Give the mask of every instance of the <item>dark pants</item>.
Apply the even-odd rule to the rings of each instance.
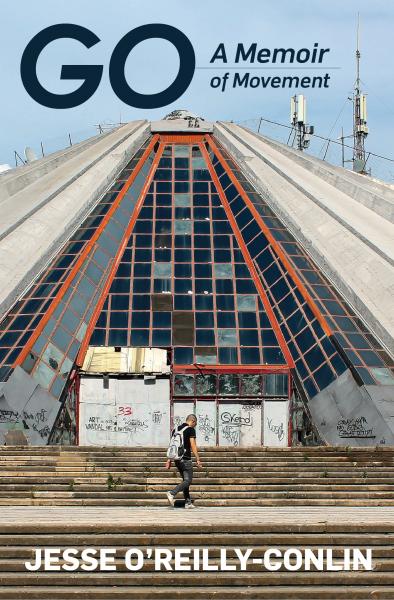
[[[183,480],[182,482],[171,491],[174,496],[182,491],[185,499],[187,502],[191,502],[189,487],[191,484],[193,476],[193,465],[191,459],[184,459],[180,460],[176,460],[175,464]]]

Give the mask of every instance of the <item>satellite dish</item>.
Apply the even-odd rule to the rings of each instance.
[[[36,154],[32,148],[30,147],[26,147],[24,152],[27,164],[35,161],[38,159]]]

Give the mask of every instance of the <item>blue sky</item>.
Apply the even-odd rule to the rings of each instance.
[[[362,80],[368,95],[368,122],[371,132],[366,144],[369,150],[388,156],[393,156],[392,139],[394,132],[394,84],[392,60],[394,5],[386,0],[330,0],[245,0],[238,2],[227,0],[153,0],[149,2],[136,0],[68,0],[62,3],[51,0],[20,0],[2,5],[0,48],[2,82],[1,109],[0,163],[13,163],[13,149],[22,154],[25,146],[30,144],[38,153],[41,139],[48,150],[65,144],[68,131],[75,140],[95,133],[94,125],[100,122],[149,118],[158,118],[175,108],[187,108],[209,119],[244,121],[261,116],[284,123],[288,123],[290,90],[232,89],[223,94],[208,85],[214,71],[198,69],[188,90],[174,105],[151,111],[132,108],[119,101],[108,82],[108,64],[112,50],[121,37],[136,26],[154,22],[168,23],[181,29],[191,40],[196,52],[197,66],[206,66],[219,42],[224,42],[229,50],[238,42],[248,44],[255,42],[261,47],[312,47],[314,42],[332,49],[324,65],[341,67],[332,73],[331,87],[326,90],[306,90],[309,121],[314,124],[318,134],[338,137],[341,124],[349,134],[351,130],[351,105],[346,99],[354,82],[354,54],[356,14],[360,10],[361,24]],[[43,28],[60,22],[69,22],[89,27],[102,41],[88,51],[76,42],[68,41],[55,42],[43,52],[38,67],[39,79],[50,89],[59,93],[73,90],[78,84],[58,81],[61,64],[104,64],[104,75],[99,88],[92,98],[80,107],[64,110],[55,110],[41,106],[28,96],[20,79],[19,68],[21,56],[28,41]],[[126,71],[136,90],[151,93],[167,87],[179,68],[176,50],[164,41],[157,40],[143,43],[133,51],[128,60]],[[370,160],[376,175],[394,181],[394,164]],[[268,135],[286,140],[286,134],[278,128],[267,126],[262,130]],[[339,154],[330,147],[326,158],[335,161]],[[318,151],[323,143],[315,142],[312,150]],[[334,123],[342,107],[343,111],[334,128]]]

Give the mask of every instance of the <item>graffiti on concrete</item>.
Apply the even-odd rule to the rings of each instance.
[[[284,426],[283,422],[280,423],[276,425],[274,424],[272,419],[268,417],[267,421],[267,425],[269,430],[277,437],[279,441],[283,441],[285,433],[284,432]]]
[[[343,419],[337,422],[337,430],[340,438],[353,438],[372,439],[376,437],[373,433],[373,428],[368,426],[367,420],[364,416],[360,416],[360,417],[348,419]]]
[[[107,418],[95,415],[97,416],[90,416],[85,426],[87,431],[103,431],[115,433],[135,433],[146,430],[149,427],[146,421],[136,418],[123,418],[119,422],[116,417],[109,416]]]
[[[239,427],[248,426],[253,426],[253,419],[249,411],[246,416],[241,415],[236,412],[230,413],[232,412],[223,412],[221,415],[221,423]]]
[[[152,423],[157,424],[161,424],[163,419],[163,412],[159,410],[155,410],[151,413]]]
[[[249,406],[245,407],[240,407],[235,410],[224,410],[220,415],[220,427],[221,437],[225,444],[233,446],[237,446],[241,445],[241,440],[244,444],[244,439],[248,434],[248,432],[254,432],[255,426],[254,418],[252,414]]]
[[[41,409],[34,411],[21,410],[20,412],[9,409],[0,409],[0,424],[14,426],[18,423],[22,423],[24,430],[34,430],[44,441],[49,437],[51,429],[48,425],[48,411],[44,409]]]
[[[239,428],[235,428],[228,425],[226,425],[221,428],[222,435],[224,439],[228,444],[229,445],[235,446],[239,446],[240,442],[240,435],[241,433]]]
[[[198,433],[202,434],[204,440],[207,444],[216,445],[216,433],[215,422],[211,419],[209,415],[205,414],[206,415],[198,415]]]

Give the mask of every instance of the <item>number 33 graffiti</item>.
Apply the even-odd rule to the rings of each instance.
[[[133,411],[131,406],[120,406],[119,409],[119,414],[124,416],[128,416],[132,415]]]

